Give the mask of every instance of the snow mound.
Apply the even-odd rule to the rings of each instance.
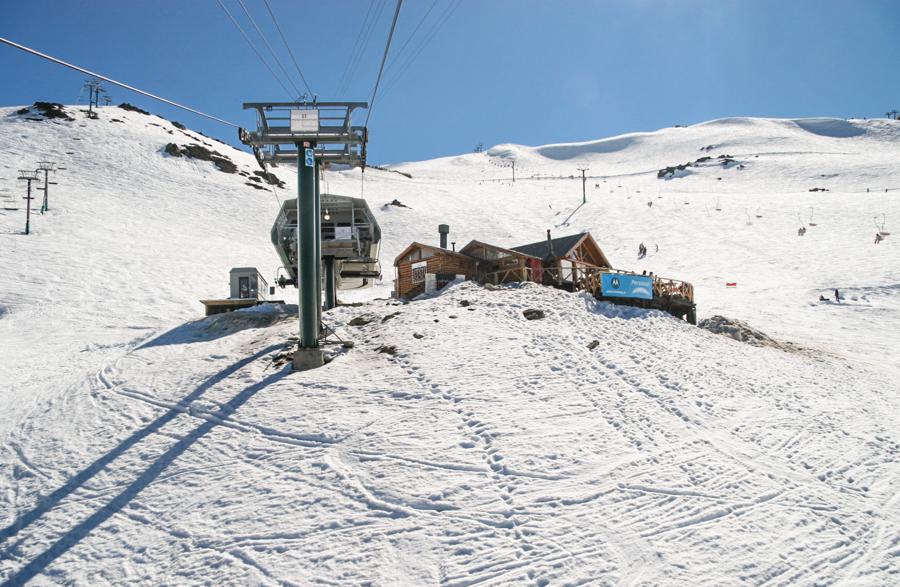
[[[861,136],[866,134],[866,128],[852,121],[842,119],[826,118],[811,118],[807,119],[797,119],[793,121],[796,126],[810,133],[820,136],[834,138],[848,138]]]
[[[752,327],[745,321],[727,318],[719,315],[715,315],[698,322],[697,327],[721,335],[726,336],[740,342],[759,347],[770,347],[782,350],[794,352],[799,351],[800,347],[789,342],[778,341],[759,330]]]
[[[577,158],[585,155],[614,153],[634,147],[639,146],[644,139],[644,133],[635,133],[601,140],[577,143],[547,145],[535,148],[534,152],[549,159],[558,160],[565,160]]]

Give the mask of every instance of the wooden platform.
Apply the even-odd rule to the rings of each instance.
[[[284,300],[269,300],[247,299],[225,299],[221,300],[199,300],[205,306],[205,315],[209,316],[217,314],[230,312],[239,309],[251,307],[258,305],[267,303],[276,304],[285,304]]]

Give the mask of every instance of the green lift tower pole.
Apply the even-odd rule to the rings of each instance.
[[[316,233],[316,261],[317,265],[316,270],[318,288],[317,289],[317,302],[318,320],[317,324],[322,324],[322,269],[321,246],[321,207],[320,184],[320,175],[318,166],[317,165],[315,179],[315,190],[316,196],[315,203]],[[320,332],[323,336],[325,332]]]
[[[314,154],[314,146],[309,142],[298,146],[298,204],[297,208],[298,218],[298,271],[300,327],[300,349],[318,349],[320,278],[319,280],[317,253],[320,234],[317,228],[319,221],[316,213],[318,196],[316,189],[317,164]]]

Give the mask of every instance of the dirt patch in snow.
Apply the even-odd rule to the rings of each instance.
[[[698,327],[714,333],[729,337],[752,346],[774,348],[788,352],[816,354],[810,350],[790,342],[777,340],[754,328],[744,321],[728,318],[718,315],[699,321]]]

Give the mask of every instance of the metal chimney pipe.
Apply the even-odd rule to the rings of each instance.
[[[548,254],[551,258],[554,254],[550,229],[547,229]]]
[[[452,247],[452,251],[454,252],[456,251],[455,244],[456,246],[456,242],[454,240],[451,244]]]
[[[440,246],[443,250],[447,248],[447,239],[450,229],[449,225],[445,224],[441,224],[438,226],[438,230],[440,237]]]

